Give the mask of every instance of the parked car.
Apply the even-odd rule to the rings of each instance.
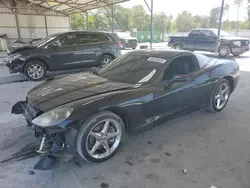
[[[188,35],[189,36],[174,36],[170,37],[170,39],[167,45],[175,49],[183,49],[192,51],[196,50],[203,51],[215,52],[216,43],[217,37],[217,29],[195,29],[191,31],[190,31]],[[221,31],[220,44],[218,50],[219,55],[223,57],[227,57],[228,55],[232,54],[235,56],[241,55],[245,52],[249,51],[249,39],[240,37],[229,37],[227,33],[222,30]]]
[[[51,35],[39,41],[33,45],[29,44],[18,46],[13,46],[8,49],[9,56],[5,59],[6,65],[9,69],[10,73],[15,73],[19,72],[24,74],[27,78],[33,81],[36,81],[44,79],[48,71],[59,71],[66,70],[83,68],[88,67],[95,67],[93,66],[101,67],[105,66],[109,63],[114,59],[121,55],[121,48],[122,46],[111,34],[98,32],[66,32],[64,33],[59,33]]]
[[[55,152],[54,148],[61,152],[69,152],[73,157],[78,155],[83,159],[90,162],[101,162],[107,160],[116,153],[126,137],[142,132],[160,124],[171,117],[185,113],[195,109],[204,108],[212,112],[219,112],[224,109],[228,102],[230,95],[235,89],[237,85],[239,77],[239,67],[236,61],[232,59],[220,59],[210,58],[200,54],[186,51],[169,50],[167,51],[156,51],[140,50],[130,52],[116,59],[107,66],[96,72],[82,73],[67,76],[63,76],[45,82],[32,89],[28,94],[26,100],[18,102],[12,107],[12,114],[24,114],[29,126],[33,127],[36,136],[42,139],[39,152],[44,155],[40,160],[45,160],[46,156],[53,156]],[[43,168],[43,161],[39,161],[36,167]]]
[[[129,33],[125,32],[115,32],[114,35],[121,43],[122,44],[124,49],[127,48],[129,48],[136,49],[136,48],[138,45],[138,41],[136,37],[131,37]]]

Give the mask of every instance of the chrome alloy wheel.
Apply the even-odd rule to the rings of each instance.
[[[223,46],[220,50],[220,55],[224,57],[225,55],[226,57],[228,53],[228,49],[224,47]]]
[[[122,129],[120,124],[115,120],[111,119],[107,119],[97,123],[90,131],[88,134],[86,141],[86,147],[88,154],[92,157],[96,159],[102,159],[107,157],[113,154],[113,152],[117,149],[119,145],[122,140],[122,132],[121,134]]]
[[[29,77],[30,77],[35,80],[42,78],[45,72],[43,67],[38,64],[33,64],[29,66],[28,69],[27,74],[28,72]]]
[[[227,103],[228,99],[229,99],[230,89],[229,85],[227,83],[223,83],[217,88],[216,93],[214,99],[214,103],[216,108],[219,110],[223,108],[224,108]]]
[[[108,57],[106,57],[104,58],[103,59],[101,64],[103,68],[104,67],[109,64],[112,60],[112,59]]]

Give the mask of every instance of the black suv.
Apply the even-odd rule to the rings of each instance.
[[[42,80],[46,75],[47,71],[58,71],[76,69],[88,67],[102,67],[106,65],[116,58],[121,55],[121,51],[122,45],[114,38],[112,34],[97,32],[91,32],[75,31],[73,32],[69,32],[54,34],[47,37],[43,39],[32,45],[28,44],[22,44],[14,46],[9,47],[8,52],[8,57],[5,59],[6,65],[9,69],[10,73],[15,73],[19,72],[24,74],[29,80],[35,81]]]

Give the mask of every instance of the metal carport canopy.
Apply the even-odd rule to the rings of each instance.
[[[103,7],[128,1],[130,0],[28,0],[29,3],[35,5],[40,6],[51,10],[57,12],[59,12],[63,14],[70,15],[75,13],[79,13],[86,12],[89,10],[97,9]]]

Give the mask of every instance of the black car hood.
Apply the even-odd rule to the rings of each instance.
[[[9,54],[14,53],[18,51],[27,50],[28,49],[32,49],[36,48],[36,46],[29,44],[24,44],[14,43],[12,46],[8,47],[8,52]]]
[[[28,100],[29,104],[38,109],[42,111],[46,111],[52,108],[71,102],[81,99],[109,92],[114,91],[126,89],[131,87],[133,85],[121,83],[114,82],[98,76],[91,73],[81,73],[79,74],[74,74],[69,76],[65,76],[49,81],[43,83],[32,89],[28,94]]]
[[[249,40],[248,38],[233,36],[224,36],[219,38],[222,38],[220,39],[233,40]]]

